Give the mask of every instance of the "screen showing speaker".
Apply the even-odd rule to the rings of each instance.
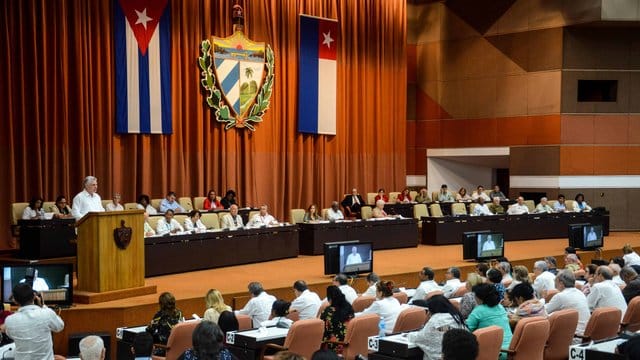
[[[504,256],[504,240],[503,233],[492,232],[487,230],[488,231],[467,232],[463,233],[463,260],[470,260],[481,261],[493,259]]]
[[[590,250],[602,247],[604,242],[604,232],[601,224],[581,223],[579,224],[570,224],[568,230],[569,246],[579,249],[586,250]]]
[[[324,271],[325,275],[341,273],[355,274],[364,273],[368,273],[373,271],[373,251],[371,242],[349,241],[347,242],[340,242],[326,243],[324,246]]]
[[[52,264],[2,265],[2,298],[4,303],[12,303],[12,290],[15,285],[26,282],[30,284],[34,290],[39,292],[44,300],[45,304],[65,306],[70,306],[73,301],[73,264],[70,263],[66,264]]]

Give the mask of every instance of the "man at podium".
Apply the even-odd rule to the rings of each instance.
[[[84,179],[83,184],[84,190],[76,195],[73,200],[72,211],[72,216],[78,220],[88,213],[91,212],[103,212],[105,211],[102,205],[101,198],[97,193],[97,178],[93,176],[88,176]]]

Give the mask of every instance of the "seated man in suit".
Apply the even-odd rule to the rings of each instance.
[[[234,230],[240,228],[244,226],[242,218],[238,213],[238,206],[234,204],[229,207],[230,213],[226,214],[222,217],[222,228],[225,229]]]
[[[360,217],[361,208],[365,203],[362,197],[358,193],[357,189],[353,187],[351,195],[347,195],[340,204],[344,207],[347,218],[348,217]]]

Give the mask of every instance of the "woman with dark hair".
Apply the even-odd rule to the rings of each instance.
[[[154,316],[150,324],[147,328],[146,331],[152,334],[155,343],[166,345],[169,336],[171,331],[176,324],[184,320],[182,313],[179,309],[176,308],[176,301],[174,296],[168,292],[164,292],[159,297],[159,303],[160,309]],[[164,354],[164,349],[157,349],[155,355],[163,355],[157,352],[161,350]]]
[[[480,328],[484,328],[489,326],[496,325],[502,328],[504,332],[502,348],[508,348],[511,342],[512,334],[506,310],[500,303],[498,293],[495,287],[490,284],[481,284],[473,286],[472,290],[475,294],[478,305],[475,307],[467,319],[466,323],[470,331],[474,331]]]
[[[412,201],[412,199],[410,195],[410,191],[409,188],[404,188],[402,192],[397,196],[396,202],[399,203],[411,203]]]
[[[236,194],[234,190],[228,190],[225,195],[225,197],[221,200],[221,204],[224,208],[225,209],[229,209],[233,204],[238,205],[237,203]]]
[[[239,331],[239,323],[233,311],[223,311],[220,315],[218,319],[218,324],[220,328],[226,336],[226,332],[235,331]]]
[[[307,223],[308,222],[312,222],[320,220],[317,209],[317,205],[316,204],[312,204],[308,207],[307,211],[304,216],[303,221],[303,222]]]
[[[373,313],[384,319],[385,325],[385,331],[387,334],[392,333],[398,316],[401,310],[401,305],[397,299],[393,297],[393,291],[394,285],[393,281],[385,281],[381,280],[376,285],[376,300],[366,309],[362,313],[358,313],[358,315],[362,314]]]
[[[24,210],[22,216],[22,220],[38,219],[44,217],[44,211],[42,208],[43,202],[42,198],[38,196],[35,196],[31,198],[28,206]]]
[[[416,344],[423,352],[423,360],[441,359],[442,345],[442,339],[445,332],[451,329],[465,329],[466,327],[461,314],[451,303],[447,298],[442,295],[434,295],[426,301],[426,306],[431,315],[428,321],[422,329],[418,332],[413,332],[408,335],[408,340]]]
[[[332,350],[338,354],[342,354],[343,345],[336,343],[344,340],[346,332],[346,325],[354,316],[354,312],[352,307],[349,303],[340,289],[336,285],[327,286],[327,300],[330,304],[321,314],[320,319],[324,321],[325,325],[323,340],[326,344],[327,348]]]
[[[188,215],[184,221],[184,225],[185,231],[205,232],[207,230],[206,226],[202,223],[201,218],[201,214],[199,210],[191,210]]]
[[[217,198],[216,192],[213,190],[209,190],[207,197],[204,201],[203,204],[203,210],[211,211],[219,209],[222,209],[223,207],[221,203]]]
[[[229,360],[234,359],[228,349],[224,348],[223,344],[224,334],[218,325],[212,322],[203,319],[195,328],[192,335],[192,348],[186,350],[177,360]]]
[[[279,328],[290,328],[293,321],[287,317],[291,303],[281,299],[280,299],[273,302],[271,312],[271,319],[264,322],[260,325],[267,327],[271,326],[275,326]]]
[[[499,300],[500,301],[504,300],[505,288],[501,281],[502,281],[503,277],[502,273],[497,269],[493,268],[492,268],[487,271],[487,278],[490,284],[491,284],[495,287],[498,294]]]
[[[138,198],[137,205],[136,204],[137,209],[141,209],[146,211],[149,215],[156,215],[158,210],[151,205],[149,196],[145,194],[141,194]]]
[[[508,294],[509,297],[513,305],[518,306],[514,314],[509,316],[510,318],[510,322],[514,324],[521,318],[525,317],[540,316],[546,317],[547,315],[544,302],[535,298],[535,292],[532,286],[527,283],[522,283],[515,286]]]
[[[60,218],[68,218],[72,217],[71,212],[71,210],[67,204],[66,198],[64,195],[60,195],[56,198],[54,206],[51,207],[53,212],[55,213],[53,217]]]
[[[575,199],[573,207],[573,211],[576,212],[588,212],[592,210],[592,209],[584,200],[584,194],[580,193],[578,193],[575,197]]]

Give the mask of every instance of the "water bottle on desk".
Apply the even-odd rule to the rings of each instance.
[[[383,317],[380,317],[379,326],[378,324],[379,330],[379,337],[381,338],[385,336],[386,334],[386,326],[385,321]]]

